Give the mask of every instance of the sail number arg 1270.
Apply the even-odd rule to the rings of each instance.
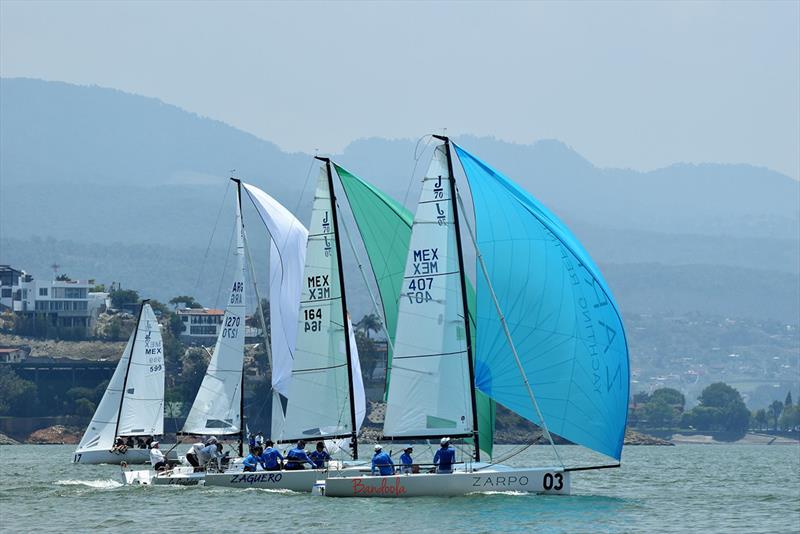
[[[241,320],[241,317],[235,316],[227,316],[225,319],[225,323],[222,332],[222,337],[225,338],[234,339],[238,337],[238,333]]]

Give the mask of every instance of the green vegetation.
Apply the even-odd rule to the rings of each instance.
[[[203,307],[200,303],[196,301],[194,297],[190,296],[182,295],[170,299],[169,304],[173,305],[176,310],[182,303],[184,308],[191,308],[198,309]]]
[[[631,426],[649,429],[667,429],[679,427],[685,406],[685,397],[680,391],[670,388],[661,388],[656,390],[652,394],[638,393],[634,395],[633,403],[629,413],[629,419]]]
[[[115,289],[110,292],[110,296],[112,305],[115,309],[120,309],[127,305],[139,303],[140,299],[138,292],[134,290]]]
[[[3,364],[0,368],[0,415],[29,415],[31,407],[36,404],[37,389],[34,383],[20,378],[13,370]]]
[[[744,436],[749,426],[750,414],[739,392],[734,388],[724,383],[720,382],[712,384],[705,388],[699,398],[700,404],[684,415],[682,424],[698,430],[721,431],[731,433],[731,440],[739,439]]]

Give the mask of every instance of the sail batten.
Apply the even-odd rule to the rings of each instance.
[[[462,148],[454,144],[473,193],[477,243],[487,268],[489,280],[478,276],[477,291],[477,309],[476,384],[482,391],[510,409],[537,424],[542,423],[530,401],[526,388],[507,343],[492,300],[490,282],[544,419],[550,431],[571,441],[615,458],[620,458],[627,415],[629,372],[627,344],[619,311],[599,270],[581,245],[560,220],[520,187]]]

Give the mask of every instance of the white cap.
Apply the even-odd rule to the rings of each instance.
[[[159,442],[158,441],[154,441],[150,443],[150,448],[154,448],[158,446],[159,444]]]
[[[382,450],[382,446],[380,444],[376,444],[374,447],[374,450],[377,451]]]
[[[443,437],[442,439],[441,437],[440,444],[442,444],[443,445],[450,442],[450,438],[448,437]]]

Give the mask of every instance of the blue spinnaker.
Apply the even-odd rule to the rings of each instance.
[[[629,389],[629,368],[627,344],[619,311],[599,270],[575,237],[560,220],[523,189],[480,160],[454,144],[472,190],[477,232],[476,238],[501,309],[548,429],[561,437],[619,460],[626,426]],[[476,386],[498,402],[534,423],[541,425],[509,346],[486,280],[478,266],[477,291]]]

